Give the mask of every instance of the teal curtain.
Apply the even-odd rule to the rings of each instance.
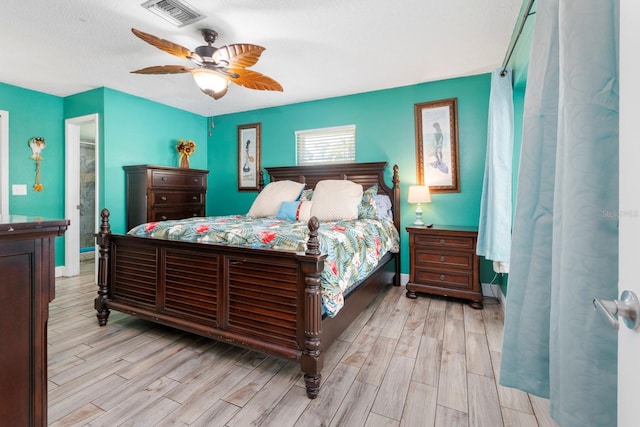
[[[514,114],[512,80],[511,68],[500,68],[492,73],[491,88],[489,103],[487,150],[480,212],[477,249],[477,254],[494,261],[494,269],[504,272],[509,261],[511,248],[512,214],[512,171],[514,124]],[[501,268],[496,269],[496,262],[502,263]]]
[[[618,40],[619,5],[617,0],[538,0],[525,99],[522,143],[511,254],[511,268],[506,309],[500,380],[502,385],[513,387],[550,399],[552,417],[562,426],[616,426],[617,334],[592,308],[592,298],[613,299],[617,298],[618,250]]]

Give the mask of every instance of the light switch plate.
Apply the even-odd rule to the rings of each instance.
[[[27,195],[27,185],[23,184],[16,184],[12,185],[12,193],[14,196],[19,195]]]

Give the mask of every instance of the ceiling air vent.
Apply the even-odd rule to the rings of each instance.
[[[183,0],[150,0],[140,5],[143,7],[154,13],[178,27],[181,27],[203,19],[205,16]]]

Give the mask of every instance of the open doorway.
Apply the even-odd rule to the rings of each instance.
[[[98,188],[98,151],[98,114],[84,116],[65,120],[65,145],[66,149],[65,160],[66,179],[65,188],[65,215],[70,221],[70,225],[65,235],[65,276],[77,276],[80,272],[80,259],[95,259],[95,243],[93,235],[97,230],[99,225],[97,208]]]

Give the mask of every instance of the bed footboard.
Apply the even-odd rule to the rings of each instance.
[[[315,218],[309,221],[309,237],[306,253],[300,253],[144,238],[110,233],[109,210],[103,209],[101,213],[102,223],[96,237],[100,253],[98,264],[98,294],[94,301],[99,326],[105,326],[112,309],[176,328],[272,355],[298,361],[304,374],[308,396],[314,399],[318,394],[322,367],[321,336],[322,330],[320,276],[326,255],[320,254],[317,232],[320,222]]]

